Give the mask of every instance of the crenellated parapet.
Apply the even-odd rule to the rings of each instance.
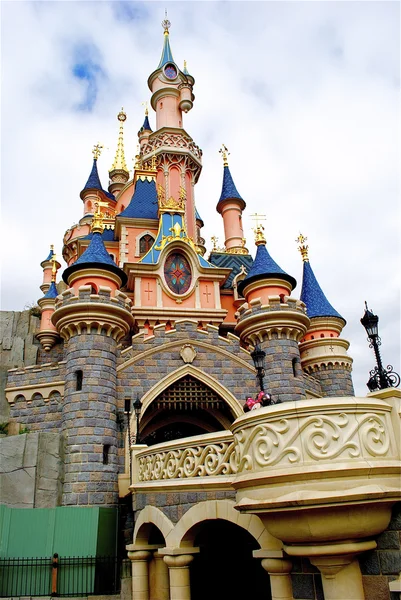
[[[265,339],[289,339],[298,342],[305,333],[309,325],[309,318],[307,317],[304,303],[299,300],[286,296],[284,298],[279,296],[268,296],[268,302],[263,304],[260,298],[255,298],[248,303],[244,303],[238,310],[238,319],[236,328],[236,332],[240,335],[241,340],[254,344]]]
[[[118,290],[112,292],[111,288],[104,286],[99,286],[97,295],[92,293],[91,285],[81,285],[76,292],[73,288],[69,288],[56,299],[55,311],[52,317],[52,322],[56,327],[61,337],[67,342],[74,335],[85,333],[96,333],[111,337],[118,342],[128,333],[134,321],[131,312],[131,300],[123,293]]]

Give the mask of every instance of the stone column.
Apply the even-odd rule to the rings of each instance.
[[[137,550],[135,551],[128,551],[128,557],[131,561],[132,567],[132,600],[151,600],[149,593],[149,585],[148,562],[152,552],[144,550]]]
[[[275,558],[263,558],[261,562],[262,567],[267,571],[270,577],[271,593],[271,600],[293,600],[292,583],[290,574],[292,567],[291,561]]]
[[[151,600],[170,600],[169,570],[167,564],[163,561],[163,556],[157,551],[153,553],[153,559],[150,563],[150,594]]]
[[[362,581],[362,577],[358,560],[351,555],[342,555],[338,556],[310,557],[310,562],[318,568],[322,575],[322,582],[325,600],[341,600],[345,598],[348,600],[364,600],[365,598]]]
[[[179,555],[168,555],[164,556],[164,560],[169,569],[170,585],[170,600],[191,600],[190,579],[189,565],[194,558],[192,554],[183,554]]]

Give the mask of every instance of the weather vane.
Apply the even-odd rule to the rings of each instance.
[[[171,24],[167,17],[167,9],[165,9],[165,18],[162,22],[162,25],[164,29],[164,33],[167,35],[168,35]]]
[[[148,103],[149,102],[145,101],[141,103],[143,107],[144,105],[145,107],[145,116],[148,116]]]
[[[99,157],[104,146],[98,142],[93,148],[92,152],[95,160],[97,160]]]
[[[223,162],[224,166],[228,166],[227,156],[230,154],[227,148],[223,143],[221,149],[220,147],[219,153],[221,153],[223,158]]]
[[[306,242],[308,238],[302,235],[304,234],[300,233],[298,237],[295,241],[299,244],[298,248],[302,256],[302,258],[304,262],[308,262],[308,245],[306,245]]]

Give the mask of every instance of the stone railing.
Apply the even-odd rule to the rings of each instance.
[[[227,476],[235,474],[233,434],[229,431],[221,432],[186,438],[185,442],[181,439],[166,443],[158,444],[140,452],[135,455],[136,465],[134,472],[134,484],[178,479],[182,480],[192,478],[214,477],[223,475]]]

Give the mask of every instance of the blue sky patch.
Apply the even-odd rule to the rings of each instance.
[[[78,110],[87,111],[91,111],[95,105],[99,89],[100,81],[106,77],[105,72],[102,67],[100,54],[98,48],[94,44],[86,43],[75,45],[73,52],[73,64],[71,68],[72,74],[78,79],[86,83],[86,87],[84,91],[84,97],[82,101],[77,107]]]
[[[121,1],[119,0],[111,2],[111,6],[115,17],[117,21],[125,22],[137,20],[145,20],[148,16],[148,10],[144,2],[137,2]]]

